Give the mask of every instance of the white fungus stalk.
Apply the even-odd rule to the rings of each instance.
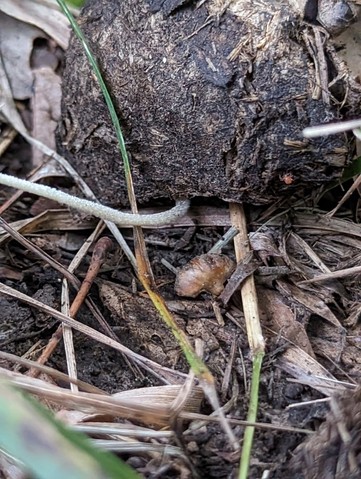
[[[332,123],[316,126],[308,127],[303,130],[303,136],[306,138],[310,138],[340,133],[361,128],[361,118],[360,119],[348,121]]]
[[[178,201],[175,207],[164,212],[153,214],[135,214],[122,212],[95,202],[83,199],[70,195],[51,187],[35,183],[8,175],[0,173],[0,184],[8,186],[47,198],[88,214],[93,215],[104,220],[108,220],[120,226],[159,226],[172,223],[179,218],[185,215],[189,207],[189,200]]]

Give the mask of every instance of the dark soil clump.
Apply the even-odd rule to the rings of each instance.
[[[115,103],[131,158],[134,182],[138,201],[143,204],[155,198],[179,198],[199,196],[214,196],[229,201],[244,201],[256,204],[264,204],[294,191],[319,185],[339,177],[349,157],[344,137],[340,135],[326,139],[305,140],[302,136],[302,128],[339,118],[338,107],[331,105],[343,101],[350,86],[348,76],[342,75],[328,92],[328,83],[338,76],[338,66],[328,53],[332,47],[323,35],[321,51],[317,50],[319,29],[305,25],[289,6],[278,2],[262,3],[240,0],[222,7],[208,2],[196,7],[195,2],[150,2],[123,0],[93,0],[88,3],[80,18],[80,24],[95,54]],[[105,103],[78,40],[73,39],[67,55],[63,84],[62,121],[58,134],[60,148],[102,201],[119,207],[128,203],[122,164],[113,129]]]

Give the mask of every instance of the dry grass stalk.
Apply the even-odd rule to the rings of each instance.
[[[253,359],[253,371],[251,383],[251,389],[249,406],[247,418],[250,421],[255,421],[257,416],[258,404],[258,395],[261,365],[264,354],[265,345],[260,323],[258,304],[254,277],[252,273],[244,281],[241,287],[241,295],[248,339]],[[239,233],[234,239],[235,250],[237,262],[241,261],[250,253],[250,246],[247,229],[246,219],[243,207],[237,204],[230,203],[230,213],[232,225],[238,229]],[[248,475],[254,432],[254,427],[250,426],[245,429],[240,465],[239,479],[245,479]]]
[[[13,363],[18,364],[26,368],[31,369],[31,368],[39,370],[42,373],[55,379],[57,379],[63,382],[71,384],[73,383],[77,385],[81,390],[86,392],[98,394],[102,394],[106,395],[106,393],[100,389],[83,381],[76,379],[76,380],[69,378],[69,376],[57,370],[50,367],[39,364],[32,360],[21,357],[2,351],[0,351],[0,359]]]
[[[0,368],[0,372],[15,385],[23,390],[36,395],[40,398],[48,400],[63,407],[88,413],[125,418],[136,422],[140,421],[148,425],[155,425],[161,427],[169,424],[173,416],[172,405],[183,386],[172,385],[137,389],[121,392],[110,396],[91,393],[80,392],[74,393],[68,390],[55,386],[36,378],[32,378]],[[202,388],[194,386],[183,406],[183,410],[194,413],[199,411],[200,405],[203,399]]]
[[[68,270],[64,266],[23,236],[17,231],[12,228],[4,219],[0,218],[0,225],[11,237],[17,241],[27,249],[33,253],[52,267],[68,280],[71,285],[78,291],[81,285],[79,279],[74,275],[72,271]],[[99,323],[109,336],[115,340],[119,340],[115,335],[94,303],[89,297],[85,301],[90,310]]]
[[[304,284],[315,283],[334,279],[343,278],[350,276],[357,275],[361,274],[361,266],[357,266],[355,267],[348,268],[341,270],[335,271],[328,273],[321,274],[313,278],[299,282],[299,284]]]
[[[260,324],[256,289],[255,285],[254,276],[251,275],[245,279],[241,287],[241,294],[249,344],[253,355],[264,350],[265,346],[264,340]],[[239,262],[245,259],[250,251],[246,220],[243,208],[239,205],[235,204],[230,204],[230,213],[232,224],[239,230],[239,234],[234,239],[235,251],[237,262]]]

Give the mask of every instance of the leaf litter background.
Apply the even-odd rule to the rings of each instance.
[[[67,277],[71,285],[73,270],[82,281],[89,265],[94,241],[102,231],[95,220],[47,201],[1,188],[1,216],[32,245],[1,230],[1,278],[3,283],[33,298],[33,306],[1,295],[0,343],[2,372],[24,388],[38,394],[46,405],[74,427],[95,422],[117,426],[117,432],[103,433],[102,437],[145,477],[234,477],[239,460],[217,423],[189,419],[189,412],[211,413],[198,388],[188,391],[188,403],[174,409],[170,429],[161,427],[170,422],[168,406],[172,404],[189,370],[175,340],[154,311],[148,298],[140,290],[133,272],[119,247],[115,247],[107,256],[89,296],[88,303],[81,307],[75,319],[101,332],[140,356],[132,358],[127,351],[105,345],[95,333],[93,338],[77,331],[65,333],[65,347],[79,378],[98,388],[96,392],[106,394],[108,403],[89,405],[66,394],[66,383],[43,372],[38,380],[34,371],[4,353],[12,353],[23,359],[37,360],[58,326],[45,307],[40,311],[37,301],[58,311],[74,299],[74,291],[62,280],[65,273],[56,262],[69,270]],[[254,253],[258,296],[267,348],[263,369],[258,420],[269,425],[257,428],[249,477],[360,477],[359,379],[360,375],[360,275],[361,239],[359,194],[357,190],[334,214],[330,213],[355,178],[340,188],[316,191],[306,199],[280,202],[272,207],[248,208],[250,238]],[[55,148],[54,130],[60,118],[61,78],[63,54],[69,39],[69,28],[53,3],[4,1],[0,7],[0,44],[2,64],[1,103],[4,114],[0,138],[1,170],[19,176],[29,175],[70,192],[79,193],[56,163],[38,150],[30,148],[15,130],[23,130],[12,101],[16,102],[23,123],[35,138]],[[207,204],[195,204],[190,213],[174,228],[146,231],[146,238],[153,269],[159,286],[180,325],[196,344],[218,382],[218,389],[228,417],[239,421],[246,417],[251,364],[240,299],[236,292],[226,306],[205,294],[195,299],[182,299],[174,295],[174,275],[165,265],[165,260],[178,269],[196,256],[208,252],[230,226],[229,212],[223,203],[212,201]],[[360,76],[359,23],[336,39],[355,78]],[[51,356],[48,365],[59,371],[67,371],[64,348],[61,344]],[[2,457],[1,471],[2,477],[14,477],[8,462]],[[159,405],[159,418],[153,415],[142,406]],[[235,423],[233,430],[242,439],[243,426]],[[222,253],[235,257],[229,244]],[[129,229],[124,235],[132,246],[132,233]],[[39,256],[40,250],[49,255],[47,259]],[[12,90],[6,89],[6,78]],[[88,390],[89,398],[96,390]]]

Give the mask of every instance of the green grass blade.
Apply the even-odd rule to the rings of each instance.
[[[86,39],[69,9],[64,0],[57,0],[60,7],[68,19],[75,34],[82,44],[85,53],[89,62],[92,67],[104,97],[108,109],[113,123],[119,146],[124,166],[126,181],[131,183],[131,176],[129,159],[126,148],[125,143],[120,124],[114,105],[107,87],[104,81],[97,62],[91,51]],[[128,187],[128,193],[129,191],[129,185]]]
[[[179,328],[159,294],[153,281],[149,281],[153,276],[150,265],[141,228],[134,228],[137,263],[137,271],[138,277],[165,323],[169,326],[181,347],[186,358],[192,369],[200,380],[211,403],[215,409],[219,409],[219,404],[215,386],[214,378],[204,363],[196,354],[183,331]],[[136,200],[133,185],[128,155],[126,150],[124,138],[121,129],[120,123],[113,104],[111,97],[103,79],[97,62],[91,51],[85,38],[77,23],[63,0],[56,0],[68,19],[75,34],[81,42],[89,62],[93,69],[105,99],[115,130],[123,162],[126,181],[127,185],[128,195],[133,213],[137,211]],[[239,446],[231,430],[225,420],[223,413],[219,412],[223,421],[223,425],[235,448]]]
[[[141,479],[139,475],[127,465],[123,463],[110,453],[98,449],[82,434],[68,430],[37,402],[17,391],[5,379],[0,379],[0,448],[22,462],[25,466],[36,478],[43,479],[101,479]]]
[[[74,7],[76,7],[80,8],[85,4],[85,0],[66,0],[66,3]]]
[[[247,420],[249,422],[255,423],[257,421],[258,401],[259,387],[261,370],[264,352],[260,351],[255,354],[253,362],[251,389],[250,399]],[[255,427],[253,426],[247,426],[245,429],[242,451],[240,462],[239,474],[238,479],[247,479],[250,463]]]
[[[128,156],[123,135],[121,129],[120,123],[115,110],[111,97],[103,79],[96,60],[90,49],[84,36],[76,21],[63,0],[56,0],[68,19],[75,34],[81,42],[89,62],[93,69],[102,91],[114,125],[125,169],[125,174],[128,187],[128,195],[130,192],[130,184],[132,184],[131,174]],[[198,357],[185,339],[185,335],[176,325],[172,317],[164,311],[164,307],[159,307],[160,300],[158,294],[147,284],[140,278],[141,282],[146,288],[153,302],[163,318],[179,342],[188,361],[197,376],[204,380],[213,382],[213,379],[208,369],[205,365]],[[142,250],[143,258],[146,254],[146,251]],[[144,271],[146,276],[149,271]]]

